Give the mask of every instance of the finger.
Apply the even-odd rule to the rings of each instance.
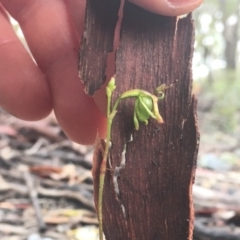
[[[76,29],[81,39],[82,34],[84,30],[84,23],[83,25],[85,18],[85,12],[86,4],[86,0],[66,0],[66,3],[69,9],[69,11],[71,15]]]
[[[2,0],[4,5],[10,13],[20,24],[32,53],[38,65],[46,75],[52,90],[54,108],[56,116],[65,133],[73,140],[80,143],[87,144],[93,143],[98,129],[101,136],[105,135],[105,119],[94,103],[93,99],[87,96],[83,90],[83,85],[78,77],[78,58],[79,38],[71,18],[64,0],[53,0],[49,1],[41,0],[33,0],[29,2],[28,0]]]
[[[0,105],[6,110],[19,118],[27,120],[37,120],[48,115],[51,110],[52,106],[49,89],[48,85],[44,76],[35,64],[18,39],[13,30],[6,16],[5,12],[1,7],[0,16]]]
[[[177,16],[182,15],[188,13],[192,11],[199,6],[200,6],[203,1],[204,0],[128,0],[135,4],[147,10],[155,13],[164,15],[169,16]]]

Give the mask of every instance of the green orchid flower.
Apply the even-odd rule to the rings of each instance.
[[[148,122],[148,119],[151,117],[156,120],[160,123],[164,123],[163,119],[160,114],[159,111],[158,104],[158,100],[164,98],[164,91],[167,87],[164,85],[160,85],[162,86],[158,87],[156,91],[157,91],[158,97],[146,91],[138,89],[135,89],[124,92],[117,100],[113,108],[115,111],[120,101],[121,100],[127,98],[135,98],[134,112],[133,117],[134,125],[136,130],[139,130],[139,122],[144,122],[147,126]],[[111,85],[116,82],[115,81],[113,77],[112,80],[108,83]]]

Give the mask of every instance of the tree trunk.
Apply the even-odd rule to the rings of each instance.
[[[164,83],[168,85],[173,84],[171,88],[167,90],[165,99],[159,103],[160,111],[165,123],[161,125],[151,120],[148,125],[141,125],[139,131],[134,130],[133,121],[133,102],[129,100],[120,103],[119,109],[113,123],[112,136],[112,147],[110,153],[112,167],[107,173],[105,180],[103,202],[104,231],[107,240],[183,240],[192,239],[194,214],[192,202],[192,186],[194,179],[199,141],[199,135],[196,122],[196,99],[191,95],[192,85],[191,62],[193,47],[193,25],[190,13],[186,18],[180,19],[173,17],[165,17],[148,12],[126,1],[124,8],[121,28],[120,45],[116,54],[116,83],[117,87],[114,94],[114,100],[124,91],[136,88],[143,89],[153,93],[156,87]],[[93,168],[93,172],[95,192],[95,202],[97,203],[99,168],[102,157],[101,151],[105,146],[98,139],[96,146]],[[84,64],[80,60],[81,70],[92,64],[85,59]],[[85,49],[88,40],[84,33],[85,38],[80,49]],[[96,71],[92,79],[101,79],[101,75]],[[95,4],[99,0],[89,0],[90,4]],[[98,40],[97,36],[88,36]],[[84,31],[89,32],[88,27]],[[90,25],[86,22],[86,27]],[[91,87],[91,82],[87,83]]]
[[[220,8],[223,14],[222,20],[224,27],[223,36],[224,42],[225,40],[224,54],[224,58],[226,61],[226,67],[229,69],[236,69],[237,61],[237,45],[239,37],[238,34],[239,27],[240,7],[240,1],[236,2],[236,6],[235,17],[237,18],[235,23],[233,24],[229,24],[228,21],[230,16],[233,16],[233,13],[229,14],[226,10],[227,9],[226,5],[230,3],[229,2],[225,0],[219,0]]]

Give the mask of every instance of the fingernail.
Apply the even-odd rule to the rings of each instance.
[[[182,7],[186,6],[187,7],[200,4],[202,3],[202,0],[166,0],[167,3],[172,7],[177,7],[181,6]]]

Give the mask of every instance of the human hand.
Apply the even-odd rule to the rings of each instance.
[[[104,115],[100,112],[93,99],[85,94],[83,85],[78,76],[78,52],[80,40],[84,27],[84,17],[86,0],[17,0],[0,0],[0,105],[10,113],[19,118],[26,120],[37,120],[46,117],[53,108],[58,121],[65,133],[74,141],[84,144],[93,144],[97,130],[102,138],[105,136],[105,132],[106,124]],[[161,14],[175,16],[190,12],[200,5],[202,0],[160,0],[130,0],[134,3],[148,10]],[[17,38],[5,13],[5,9],[9,12],[11,16],[19,22],[32,54],[34,61]],[[98,105],[105,104],[104,94],[100,94],[97,98]]]

